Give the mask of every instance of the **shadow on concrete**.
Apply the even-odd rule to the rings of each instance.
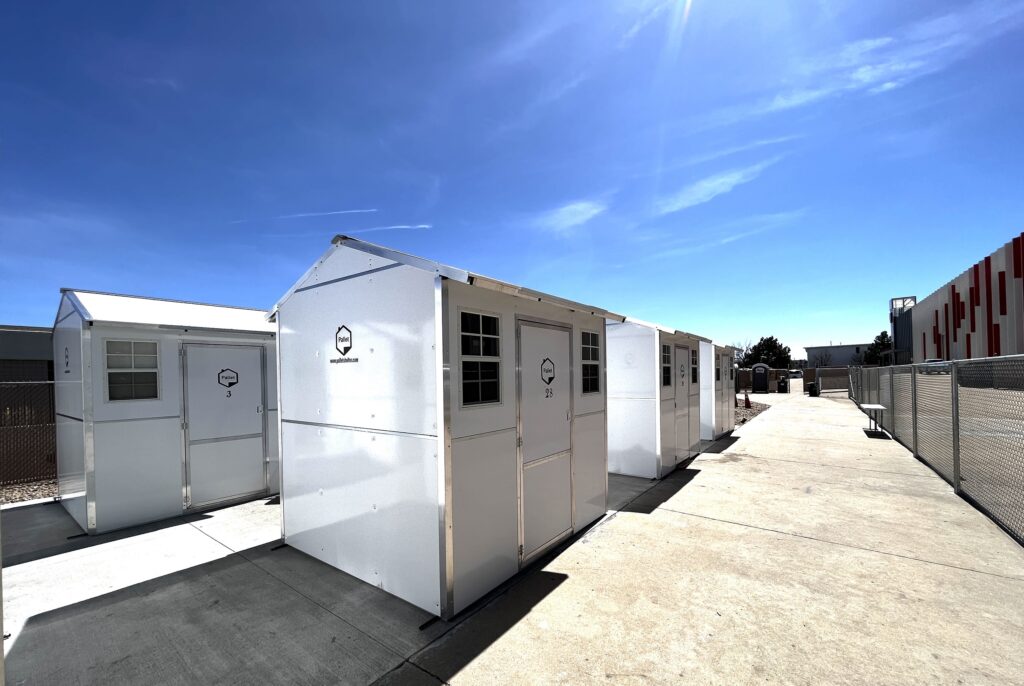
[[[429,621],[433,615],[287,546],[279,549],[276,541],[29,618],[6,656],[9,683],[290,683],[323,684],[430,683],[449,679],[511,628],[568,577],[535,568],[511,580],[474,609],[461,614],[453,622]]]
[[[408,663],[441,683],[447,682],[519,622],[536,606],[568,579],[566,575],[537,569],[513,580],[512,585],[491,601],[461,621],[443,636],[410,658]],[[407,670],[399,669],[377,682],[381,685],[410,683]],[[530,666],[523,664],[524,671]]]
[[[740,439],[730,434],[719,439],[700,452],[705,453],[710,453],[715,454],[720,453],[734,444]]]
[[[7,567],[134,536],[209,518],[209,514],[197,513],[102,534],[86,535],[59,502],[47,502],[0,510],[0,515],[3,533],[2,554],[2,565]]]
[[[619,510],[625,512],[645,514],[650,514],[667,501],[687,485],[699,474],[700,470],[687,467],[680,467],[636,497]]]
[[[863,429],[865,435],[869,438],[874,439],[887,440],[891,440],[891,438],[885,431],[879,430]]]

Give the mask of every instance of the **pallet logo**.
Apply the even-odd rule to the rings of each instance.
[[[348,358],[347,356],[353,347],[353,335],[350,329],[346,325],[342,325],[337,328],[336,334],[335,347],[342,357],[329,360],[332,364],[347,363],[354,363],[359,361],[358,358]]]
[[[228,388],[232,387],[238,383],[238,373],[229,368],[220,370],[218,374],[217,381],[219,385]]]
[[[553,361],[549,358],[545,358],[541,364],[541,378],[546,385],[550,385],[555,377],[555,367]]]

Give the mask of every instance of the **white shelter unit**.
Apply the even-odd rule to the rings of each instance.
[[[605,318],[623,319],[610,313],[339,235],[330,248],[279,302],[272,313],[279,330],[283,536],[289,545],[439,616],[450,618],[553,546],[605,514],[607,494],[607,451],[604,358]]]
[[[100,533],[277,492],[278,480],[275,351],[276,328],[266,321],[266,311],[67,289],[63,291],[53,331],[58,478],[61,503],[87,533]]]
[[[714,345],[715,370],[714,401],[715,408],[714,423],[715,430],[714,438],[717,439],[735,429],[735,404],[736,400],[735,385],[735,362],[736,348],[729,346],[722,346]]]
[[[621,323],[615,322],[607,324],[608,436],[609,472],[654,479],[664,477],[680,463],[700,452],[700,382],[699,345],[708,339],[629,318]]]
[[[718,405],[715,392],[716,385],[714,372],[716,361],[715,345],[708,341],[700,341],[699,345],[700,383],[700,436],[702,443],[702,447],[716,439],[715,418]]]

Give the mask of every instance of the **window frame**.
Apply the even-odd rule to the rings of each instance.
[[[581,345],[580,349],[581,369],[580,383],[581,395],[598,395],[602,392],[601,375],[601,337],[599,332],[585,329],[581,329]],[[585,385],[586,377],[584,373],[586,367],[595,367],[597,372],[595,379],[598,388],[591,390],[586,390]],[[598,355],[597,359],[586,359],[583,353],[585,349],[596,350]],[[584,342],[584,338],[588,335],[595,337],[596,344],[588,344]]]
[[[458,350],[459,398],[459,410],[472,410],[503,405],[502,360],[502,318],[499,313],[473,308],[458,307],[456,311],[455,324]],[[465,389],[464,362],[494,362],[497,366],[496,378],[497,384],[497,400],[489,401],[465,402]],[[496,339],[498,347],[497,356],[473,355],[467,355],[462,353],[462,339],[463,335],[462,322],[463,314],[478,315],[481,319],[480,333],[469,332],[465,335],[475,335],[481,338],[481,354],[483,350],[482,338],[486,337]],[[489,317],[495,319],[497,323],[497,335],[483,334],[482,317]],[[481,382],[477,379],[474,383],[481,387]]]
[[[700,379],[699,378],[699,351],[696,347],[690,349],[691,365],[691,391],[693,386],[699,386]]]
[[[661,389],[674,387],[673,379],[672,356],[672,344],[661,344],[661,355],[660,359],[661,363]],[[668,375],[666,383],[666,370]],[[668,356],[667,362],[666,355]]]
[[[160,341],[157,339],[137,338],[112,337],[102,339],[103,373],[104,403],[142,402],[161,401],[162,395]],[[111,398],[110,391],[110,373],[154,373],[156,377],[156,395],[152,397],[138,398]],[[109,356],[114,355],[126,355],[126,353],[108,353],[108,343],[129,343],[132,347],[132,366],[128,368],[110,368],[109,363]],[[156,346],[155,360],[157,365],[152,368],[135,368],[135,343],[150,343]],[[144,357],[151,357],[149,354]]]

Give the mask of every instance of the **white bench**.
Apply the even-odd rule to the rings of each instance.
[[[868,429],[872,431],[878,431],[879,421],[875,413],[884,413],[886,406],[879,404],[861,404],[860,408],[868,414],[869,421],[869,425]]]

